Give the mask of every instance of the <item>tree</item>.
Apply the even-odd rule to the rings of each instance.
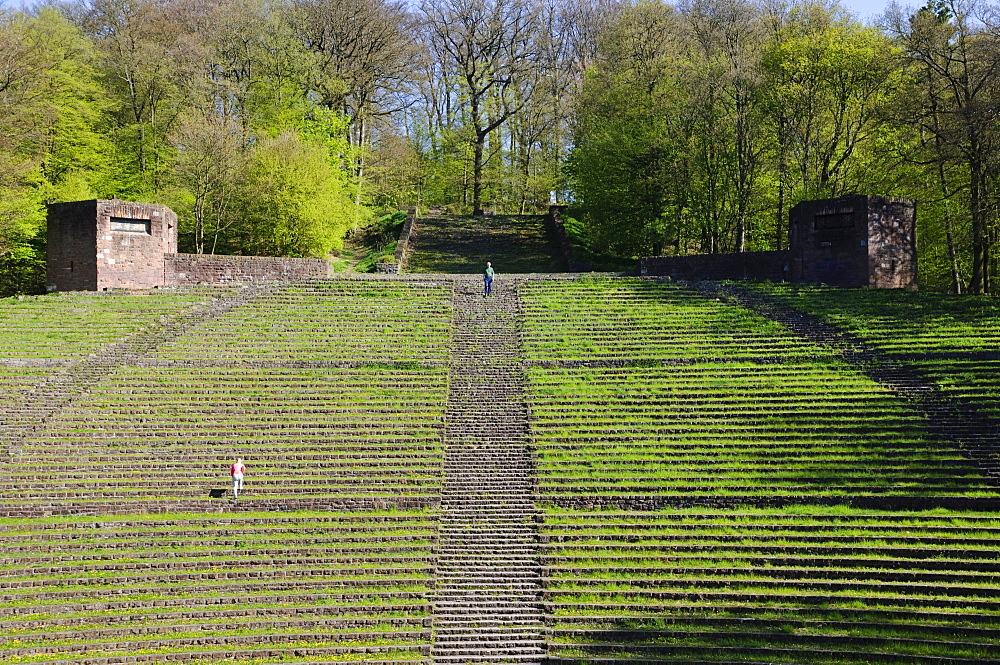
[[[583,216],[598,250],[611,250],[624,255],[659,253],[670,235],[677,235],[673,223],[681,219],[687,180],[680,154],[689,137],[685,116],[675,112],[679,92],[674,72],[679,49],[676,11],[662,3],[646,2],[626,10],[619,21],[604,34],[594,64],[577,99],[574,148],[567,162],[579,215]]]
[[[185,36],[179,23],[171,20],[165,4],[154,0],[96,0],[91,4],[71,6],[72,15],[96,45],[101,57],[106,89],[114,101],[106,117],[110,124],[110,138],[115,142],[116,158],[121,165],[119,191],[108,193],[129,197],[142,197],[162,187],[161,179],[170,158],[170,147],[166,139],[188,96],[186,86],[201,80],[192,72],[182,70],[175,56],[183,51]]]
[[[727,197],[709,196],[707,201],[725,199],[724,208],[709,212],[716,220],[715,229],[733,228],[732,249],[737,252],[745,252],[751,227],[757,180],[766,146],[762,108],[764,81],[760,59],[764,43],[760,12],[746,0],[692,0],[683,6],[683,14],[692,45],[691,59],[700,75],[693,89],[703,91],[704,131],[698,133],[702,140],[717,139],[712,149],[718,157],[710,165],[719,172],[712,176],[728,193]],[[713,248],[719,243],[712,241],[709,245]]]
[[[33,17],[22,13],[0,13],[0,293],[6,295],[44,289],[44,202],[90,197],[104,185],[109,161],[97,129],[105,109],[89,42],[55,10],[43,7]]]
[[[43,72],[49,67],[44,54],[30,38],[30,20],[22,14],[0,10],[0,194],[0,256],[8,253],[34,234],[41,221],[37,189],[44,180],[40,170],[38,146],[42,141],[37,129],[41,114],[42,86],[38,72]]]
[[[177,146],[172,172],[178,190],[173,194],[180,223],[180,242],[196,253],[215,253],[226,230],[235,224],[233,200],[246,166],[243,136],[239,125],[230,118],[213,115],[194,114],[184,119],[171,135],[172,143]]]
[[[227,249],[245,253],[276,256],[324,257],[341,246],[344,235],[356,219],[356,209],[345,175],[332,163],[328,146],[317,138],[306,138],[289,130],[272,139],[264,139],[249,153],[245,177],[237,192],[235,206],[241,211],[233,235],[236,245]]]
[[[483,172],[485,161],[487,137],[525,107],[541,74],[538,61],[538,42],[540,25],[537,6],[530,0],[425,0],[421,5],[425,25],[431,36],[430,43],[436,54],[456,69],[456,78],[462,89],[466,119],[472,135],[473,151],[473,215],[483,215]]]
[[[862,188],[866,183],[856,170],[858,152],[888,128],[884,108],[901,83],[898,53],[885,36],[870,28],[865,28],[820,6],[812,6],[793,19],[765,55],[764,64],[770,80],[772,116],[781,124],[779,137],[787,143],[781,147],[794,163],[798,178],[798,198],[819,198],[837,196]]]
[[[887,16],[890,31],[897,38],[917,70],[917,78],[924,83],[919,92],[923,101],[915,118],[921,130],[932,138],[932,161],[938,165],[940,183],[944,196],[951,198],[960,193],[965,200],[964,207],[971,226],[971,272],[969,290],[974,293],[987,293],[993,289],[991,267],[997,211],[995,189],[1000,156],[1000,136],[995,123],[1000,109],[1000,32],[989,23],[991,8],[975,0],[941,0],[930,2],[914,15],[906,16],[898,7]],[[948,181],[948,170],[951,165],[959,165],[965,173],[959,182]],[[957,260],[953,260],[951,269],[957,274]]]
[[[296,0],[293,17],[296,29],[305,45],[315,56],[312,84],[324,107],[341,110],[349,120],[350,131],[348,135],[353,146],[368,146],[372,119],[389,115],[410,104],[405,95],[409,89],[417,52],[411,36],[414,26],[402,3],[385,0]]]

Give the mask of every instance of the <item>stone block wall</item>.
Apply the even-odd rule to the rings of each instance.
[[[913,200],[869,197],[868,258],[869,284],[872,288],[895,288],[918,289],[916,217],[916,204]]]
[[[395,262],[379,262],[375,264],[375,272],[382,274],[400,274],[400,264]]]
[[[324,259],[177,254],[177,216],[164,205],[128,202],[115,199],[70,202],[50,205],[48,211],[47,283],[49,290],[69,291],[74,290],[141,289],[202,283],[217,285],[236,283],[283,281],[329,276],[329,263]]]
[[[177,216],[164,205],[129,202],[113,199],[81,201],[49,205],[47,235],[49,246],[47,261],[47,285],[50,290],[142,289],[162,285],[164,270],[164,255],[177,250]]]
[[[793,265],[793,281],[824,284],[846,287],[859,287],[868,285],[867,245],[867,232],[868,218],[865,197],[851,197],[801,202],[790,210],[789,241],[794,254]]]
[[[841,287],[900,288],[917,289],[917,251],[914,201],[872,196],[853,195],[840,198],[800,202],[789,213],[789,251],[652,257],[640,259],[640,274],[653,276],[660,275],[689,281],[704,280],[741,279],[819,283]]]
[[[395,262],[400,269],[405,263],[409,248],[411,237],[413,233],[416,222],[417,214],[417,207],[412,207],[407,210],[407,216],[399,237],[395,254]],[[400,272],[398,268],[396,272]]]
[[[290,281],[312,277],[325,277],[329,275],[329,262],[323,259],[241,256],[180,254],[170,254],[165,257],[163,285],[176,286],[198,284],[223,285],[235,283]]]
[[[551,204],[545,219],[545,223],[560,258],[569,272],[588,272],[593,268],[590,264],[578,261],[573,253],[571,244],[563,220],[563,214],[568,206],[561,204]]]
[[[94,221],[96,217],[97,200],[53,204],[48,205],[47,228],[47,246],[46,283],[49,291],[97,291],[96,225]]]
[[[789,236],[793,254],[793,280],[842,287],[901,288],[917,288],[917,267],[915,213],[915,204],[912,200],[853,195],[840,198],[801,202],[791,210]]]
[[[766,280],[779,282],[789,280],[791,254],[787,251],[770,251],[727,254],[714,254],[648,257],[640,259],[639,274],[653,276],[667,276],[677,279],[689,281],[710,280]]]

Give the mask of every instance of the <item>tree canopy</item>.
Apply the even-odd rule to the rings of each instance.
[[[892,7],[875,26],[865,26],[831,0],[424,0],[418,3],[395,0],[65,0],[28,9],[0,9],[0,262],[36,266],[44,245],[44,203],[109,196],[168,203],[179,212],[181,249],[189,252],[323,256],[339,250],[346,234],[398,206],[418,205],[458,212],[529,212],[543,209],[553,196],[570,204],[590,248],[627,257],[658,253],[735,252],[783,248],[788,210],[800,200],[856,193],[917,198],[923,285],[953,291],[990,292],[996,290],[1000,135],[995,119],[1000,101],[1000,7],[983,0],[928,0],[924,7]]]

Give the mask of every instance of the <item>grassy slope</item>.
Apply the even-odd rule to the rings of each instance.
[[[505,273],[557,272],[564,269],[554,257],[541,216],[495,216],[478,218],[460,217],[422,218],[418,221],[406,270],[415,273],[479,273],[484,269],[486,261],[491,261],[499,276]]]
[[[98,516],[0,520],[0,663],[106,658],[160,663],[164,654],[184,655],[199,662],[368,661],[419,660],[431,636],[424,623],[436,527],[434,511],[284,512],[294,506],[381,502],[389,507],[402,498],[434,499],[438,495],[450,312],[447,289],[403,284],[317,280],[277,291],[164,345],[138,365],[120,367],[19,441],[15,454],[0,460],[0,503],[7,509],[90,513]],[[6,303],[9,363],[0,374],[0,403],[16,403],[18,393],[61,368],[39,362],[69,362],[206,296],[180,291],[139,296],[77,294]],[[251,472],[240,502],[207,499],[207,490],[228,486],[227,465],[237,453],[246,457]],[[170,511],[178,504],[203,513],[144,515],[141,510]]]
[[[922,415],[826,352],[743,310],[636,279],[525,285],[525,349],[543,498],[550,506],[544,525],[545,602],[553,619],[551,655],[584,662],[593,657],[664,658],[686,661],[851,663],[996,662],[1000,643],[1000,515],[975,511],[858,509],[846,505],[855,495],[994,496],[995,488],[958,452],[927,434]],[[342,496],[436,491],[448,317],[446,292],[420,287],[326,283],[255,303],[163,348],[145,366],[123,368],[35,433],[18,464],[2,463],[5,499],[22,502],[60,492],[173,497],[218,483],[226,457],[246,446],[269,452],[253,468],[248,497]],[[131,655],[155,662],[158,654],[194,652],[204,663],[414,659],[430,638],[425,626],[435,518],[433,511],[246,513],[1,520],[0,663]],[[992,300],[937,301],[934,296],[805,290],[778,294],[865,337],[904,363],[959,364],[947,377],[956,397],[996,396],[996,374],[976,368],[999,330]],[[155,295],[64,296],[0,303],[8,344],[1,358],[33,365],[0,365],[0,404],[15,404],[19,393],[56,369],[39,362],[68,362],[205,297],[166,292]],[[569,508],[582,496],[602,500],[625,496],[669,497],[677,506],[648,511]],[[466,252],[420,259],[428,271],[476,271],[486,255]],[[501,273],[551,269],[541,258],[512,250],[491,255]],[[698,496],[743,500],[741,509],[678,507]],[[788,507],[756,508],[754,500],[777,494],[793,499]],[[152,478],[140,465],[155,460]]]
[[[896,290],[840,289],[821,286],[749,283],[746,287],[769,295],[788,307],[816,316],[858,337],[892,361],[906,366],[929,378],[948,394],[972,404],[996,419],[1000,419],[1000,343],[1000,300],[987,296],[964,296]]]
[[[604,658],[710,662],[913,663],[953,657],[965,662],[996,662],[1000,637],[1000,587],[994,567],[1000,544],[1000,514],[977,512],[859,509],[848,505],[860,496],[918,495],[933,504],[935,496],[996,497],[996,487],[957,450],[927,434],[923,415],[828,352],[741,308],[695,296],[673,286],[633,280],[525,284],[525,340],[534,431],[538,445],[541,500],[550,506],[545,522],[546,601],[554,619],[552,656],[578,662]],[[947,316],[967,323],[931,337],[930,347],[976,347],[978,316],[952,309]],[[722,498],[741,504],[739,509],[685,507]],[[671,506],[652,511],[628,510],[653,497]],[[755,508],[777,496],[791,502],[784,507]],[[931,298],[924,314],[932,318],[935,304]]]

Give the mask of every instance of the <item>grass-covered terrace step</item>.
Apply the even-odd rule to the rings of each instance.
[[[735,635],[728,639],[684,635],[665,643],[633,641],[624,647],[617,643],[592,642],[565,647],[550,644],[547,664],[568,662],[578,665],[589,663],[608,665],[675,663],[714,665],[719,663],[761,665],[812,663],[824,665],[978,665],[999,662],[991,657],[992,646],[960,643],[938,656],[923,642],[898,639],[871,640],[864,646],[854,643],[841,646],[829,644],[826,640],[818,639],[815,644],[809,639],[802,640],[803,644],[789,644],[790,640],[780,633],[776,639],[784,645],[771,644],[772,634],[761,633],[745,636]]]
[[[369,665],[411,665],[415,663],[430,663],[430,659],[422,658],[419,651],[388,648],[364,650],[343,654],[340,650],[301,649],[298,653],[290,655],[283,652],[264,649],[245,651],[234,650],[179,653],[147,653],[130,655],[128,662],[143,663],[184,662],[200,665],[337,665],[343,663],[365,663]],[[86,659],[30,661],[26,662],[43,662],[49,665],[119,665],[122,661],[120,656],[101,656],[92,651]]]
[[[421,218],[417,220],[405,269],[413,273],[479,273],[485,268],[486,261],[492,261],[497,271],[497,288],[504,284],[505,274],[558,272],[563,268],[555,258],[541,216],[500,215],[481,217],[462,217],[458,216]]]
[[[131,292],[57,293],[44,296],[0,299],[0,359],[76,359],[97,351],[101,346],[115,342],[146,328],[158,324],[161,317],[174,315],[199,305],[207,306],[214,299],[231,294],[231,289],[192,288]]]
[[[379,665],[404,665],[414,662],[431,662],[423,656],[427,649],[423,646],[411,646],[391,640],[300,640],[292,642],[289,648],[275,647],[270,644],[254,645],[250,643],[234,641],[230,643],[220,640],[213,642],[207,639],[202,646],[179,648],[172,644],[157,646],[136,646],[118,651],[104,649],[97,645],[87,645],[72,659],[62,659],[63,651],[53,650],[38,654],[30,648],[25,649],[25,654],[13,657],[10,663],[46,663],[52,665],[118,665],[123,662],[136,663],[189,662],[199,665],[247,665],[281,663],[307,663],[311,665],[330,663],[357,662]]]
[[[748,310],[692,294],[670,284],[638,279],[597,278],[565,282],[528,282],[518,287],[524,302],[524,345],[527,359],[532,362],[581,360],[587,362],[627,359],[629,363],[687,359],[780,358],[826,356],[829,352],[763,317]]]
[[[0,658],[4,662],[46,662],[69,658],[80,663],[95,657],[124,660],[156,654],[164,660],[210,658],[266,658],[273,662],[291,659],[331,658],[363,653],[377,661],[380,653],[404,653],[406,658],[419,657],[429,644],[427,591],[433,566],[434,513],[428,511],[347,513],[318,513],[183,515],[145,517],[63,518],[0,520]]]
[[[260,298],[202,327],[196,335],[188,335],[162,347],[153,358],[166,361],[196,358],[248,362],[286,360],[376,362],[424,361],[443,362],[448,358],[450,311],[450,286],[415,285],[404,282],[363,282],[343,280],[315,281],[287,286],[278,293]]]
[[[651,658],[672,662],[729,662],[742,659],[765,662],[896,663],[910,662],[991,662],[1000,652],[1000,514],[944,511],[869,511],[842,507],[792,506],[781,509],[626,511],[549,511],[541,528],[546,611],[552,657],[584,660]]]
[[[764,295],[781,307],[806,313],[849,334],[882,357],[912,370],[934,382],[946,395],[974,405],[1000,421],[1000,373],[1000,302],[988,296],[953,296],[939,293],[892,290],[845,289],[806,285],[740,283],[738,288]]]

